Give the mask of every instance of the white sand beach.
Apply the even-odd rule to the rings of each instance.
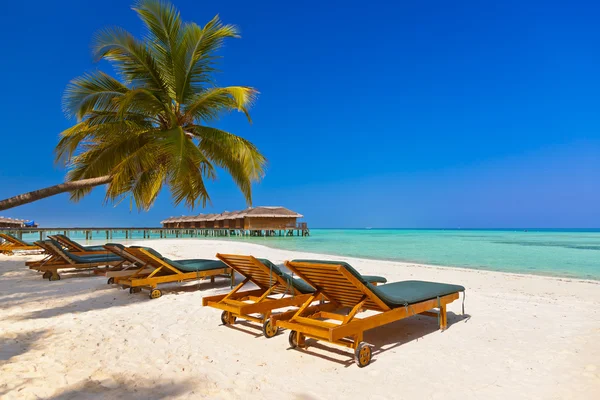
[[[412,279],[461,284],[467,288],[464,317],[461,313],[461,300],[449,305],[449,329],[441,333],[434,318],[417,316],[366,332],[365,341],[373,345],[373,362],[365,368],[355,366],[350,350],[310,341],[307,350],[289,350],[287,332],[266,340],[257,325],[240,321],[232,327],[221,326],[219,310],[201,306],[202,296],[229,291],[229,282],[224,278],[164,287],[163,297],[151,301],[145,292],[134,294],[106,284],[106,277],[63,273],[61,281],[49,282],[25,267],[24,262],[41,256],[0,256],[0,399],[208,398],[213,399],[343,399],[354,398],[387,399],[600,399],[600,282],[593,282],[328,256],[279,250],[241,242],[185,239],[143,241],[170,258],[213,258],[216,252],[247,254],[267,258],[278,264],[293,258],[344,259],[361,272],[386,276],[389,282]]]

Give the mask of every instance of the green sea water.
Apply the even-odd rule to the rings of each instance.
[[[277,248],[334,255],[402,261],[508,272],[536,274],[587,279],[600,280],[600,230],[422,230],[400,229],[311,229],[311,235],[307,237],[255,237],[231,238],[225,240],[237,240],[255,243]]]

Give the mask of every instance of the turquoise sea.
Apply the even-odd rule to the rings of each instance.
[[[245,241],[283,249],[365,258],[403,261],[509,272],[537,274],[577,278],[600,280],[600,229],[589,230],[443,230],[384,229],[311,229],[311,237],[249,237],[224,239]]]
[[[356,257],[389,260],[409,261],[421,263],[520,273],[536,274],[600,280],[600,230],[426,230],[391,229],[312,229],[310,238],[257,238],[243,239],[277,248]]]

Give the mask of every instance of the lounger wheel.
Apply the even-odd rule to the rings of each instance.
[[[51,277],[52,273],[49,271],[45,271],[43,274],[43,279],[48,279]]]
[[[162,294],[161,290],[157,289],[152,289],[149,295],[150,299],[156,299],[162,296]]]
[[[288,339],[291,348],[295,348],[294,349],[298,347],[298,332],[291,330]]]
[[[367,366],[371,362],[372,354],[371,347],[366,343],[360,342],[357,348],[356,347],[354,358],[357,365],[361,368]]]
[[[273,323],[269,317],[263,324],[262,330],[265,337],[267,338],[271,338],[277,335],[277,334],[279,330]]]
[[[221,315],[221,320],[223,324],[223,325],[227,325],[234,324],[237,318],[230,312],[226,311],[223,311]]]
[[[49,281],[57,281],[61,279],[59,274],[54,274],[50,273]]]
[[[112,285],[110,284],[114,284],[114,277],[110,277],[107,281],[107,284]]]

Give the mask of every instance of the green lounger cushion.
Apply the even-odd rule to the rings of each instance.
[[[61,245],[56,241],[52,239],[48,239],[44,242],[48,242],[54,245],[58,249],[59,249],[68,257],[74,261],[79,264],[95,263],[106,262],[123,261],[123,258],[116,255],[110,253],[93,255],[80,256],[63,249]]]
[[[277,266],[268,260],[266,259],[257,259],[268,267],[275,273],[283,277],[287,282],[291,282],[297,290],[305,294],[312,293],[316,290],[312,286],[303,280],[299,278],[294,278],[287,273],[283,271]],[[365,276],[366,282],[379,283],[384,283],[388,281],[384,277],[376,276]],[[347,265],[349,264],[338,262],[315,260],[310,260],[311,262],[315,262],[333,264],[343,264]],[[304,261],[302,260],[294,260],[297,261]]]
[[[220,260],[198,259],[172,260],[166,258],[162,258],[167,262],[181,271],[188,272],[194,272],[205,271],[224,268],[230,268]]]
[[[122,258],[116,255],[108,253],[105,255],[100,254],[96,255],[84,256],[77,256],[76,254],[65,251],[65,254],[76,262],[81,264],[88,263],[110,262],[119,261],[123,261]]]
[[[345,262],[341,261],[323,260],[315,260],[301,259],[297,259],[292,262],[300,262],[313,263],[333,265],[339,265],[343,266],[360,280],[363,284],[374,283],[386,283],[387,281],[386,277],[367,275],[362,275],[357,271],[349,264]]]
[[[458,292],[464,291],[465,287],[458,285],[414,280],[404,281],[391,283],[378,286],[369,285],[370,289],[382,300],[389,306],[393,308],[413,304]]]
[[[119,243],[108,243],[104,246],[112,247],[116,247],[120,249],[120,250],[124,250],[125,248],[125,246]]]
[[[295,262],[320,263],[327,264],[341,265],[362,283],[369,287],[373,293],[377,295],[380,299],[390,307],[394,308],[408,305],[465,290],[463,286],[458,285],[421,281],[406,281],[391,283],[377,286],[369,284],[369,277],[362,275],[351,266],[344,262],[321,260],[292,260]]]
[[[106,249],[102,246],[82,246],[85,250],[90,251],[105,251]]]
[[[229,267],[220,260],[198,259],[194,259],[172,260],[165,257],[155,250],[151,248],[147,247],[137,246],[130,246],[136,248],[141,248],[145,250],[154,256],[168,263],[172,266],[183,272],[194,272],[205,271],[223,268],[227,268]]]
[[[107,250],[102,246],[84,246],[66,236],[62,234],[57,234],[56,237],[60,237],[61,238],[65,241],[74,243],[78,245],[86,251],[102,251]]]
[[[304,294],[312,293],[316,290],[314,288],[303,280],[298,278],[294,278],[280,269],[279,267],[267,259],[257,259],[271,270],[274,273],[282,277],[286,282],[290,283],[299,291]]]

